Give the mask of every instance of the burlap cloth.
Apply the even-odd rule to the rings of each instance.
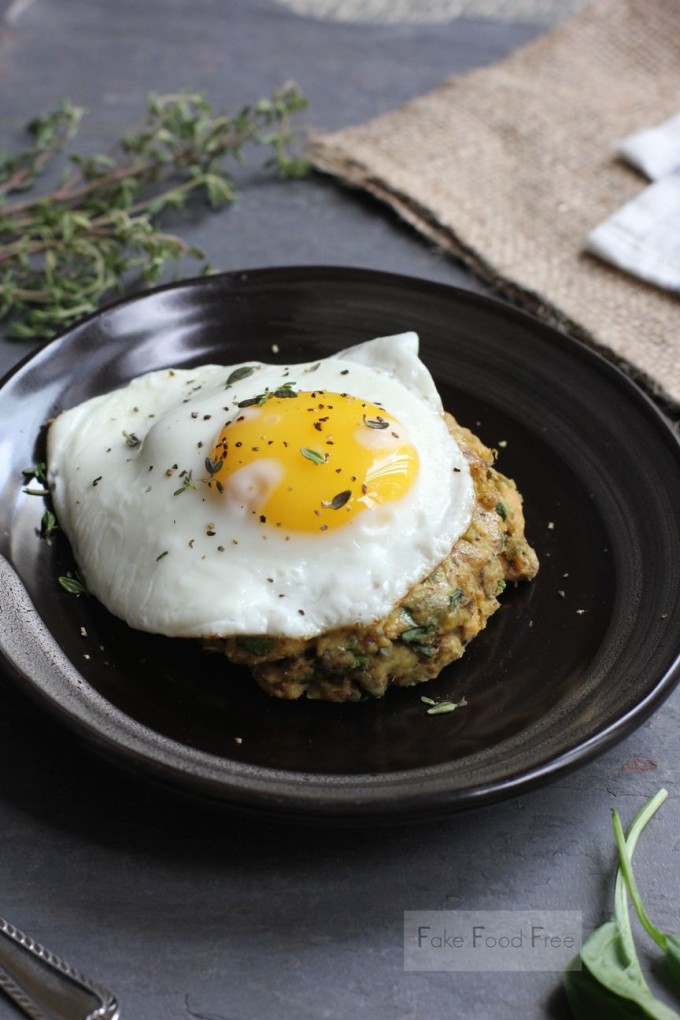
[[[680,302],[678,296],[632,278],[585,252],[587,232],[645,187],[645,179],[615,155],[616,143],[632,132],[652,126],[680,110],[680,0],[599,0],[582,13],[493,66],[444,82],[439,88],[404,107],[365,124],[312,138],[312,159],[316,167],[366,189],[391,204],[404,219],[462,259],[501,292],[538,315],[605,350],[676,405],[680,400]]]

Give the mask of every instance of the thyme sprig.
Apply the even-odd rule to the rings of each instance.
[[[35,119],[28,127],[32,144],[13,156],[0,152],[0,320],[9,319],[8,335],[15,338],[45,338],[96,308],[102,298],[130,284],[132,275],[145,285],[157,280],[167,264],[186,256],[206,261],[203,253],[176,236],[159,229],[156,219],[166,211],[183,209],[192,196],[202,196],[214,210],[234,200],[234,181],[224,163],[241,161],[246,144],[265,145],[272,155],[265,162],[287,177],[302,176],[308,165],[295,154],[291,119],[307,102],[296,85],[289,83],[235,115],[215,114],[203,96],[194,92],[150,96],[144,122],[121,137],[110,153],[87,156],[69,152],[66,167],[55,190],[35,196],[27,195],[44,172],[75,136],[85,111],[64,100],[56,111]],[[21,193],[23,197],[10,201],[9,196]]]
[[[193,480],[192,475],[192,469],[184,471],[179,475],[182,483],[180,487],[174,491],[173,495],[177,496],[190,489],[196,490],[196,485]]]
[[[298,396],[298,391],[293,390],[294,382],[286,382],[276,389],[271,391],[267,386],[263,392],[253,397],[244,399],[237,403],[237,407],[241,409],[257,405],[261,406],[267,402],[270,398],[294,398]]]

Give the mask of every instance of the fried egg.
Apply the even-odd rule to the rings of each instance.
[[[87,588],[114,614],[140,630],[174,636],[211,638],[241,635],[311,637],[340,627],[377,621],[447,555],[469,524],[475,494],[465,456],[449,434],[433,378],[418,357],[418,336],[407,333],[369,341],[313,363],[280,365],[253,362],[156,371],[62,413],[50,426],[48,437],[48,478],[58,522],[68,538]]]

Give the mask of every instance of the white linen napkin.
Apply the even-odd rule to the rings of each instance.
[[[619,154],[643,172],[654,182],[591,231],[586,242],[589,250],[612,264],[654,284],[680,293],[680,114],[651,129],[638,132],[623,140],[618,147]]]
[[[637,132],[622,141],[617,148],[619,153],[652,180],[656,180],[680,168],[680,113],[653,128]]]

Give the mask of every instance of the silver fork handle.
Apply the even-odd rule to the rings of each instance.
[[[75,970],[68,964],[0,916],[0,988],[33,1020],[119,1020],[119,1011],[116,999],[110,992]]]

